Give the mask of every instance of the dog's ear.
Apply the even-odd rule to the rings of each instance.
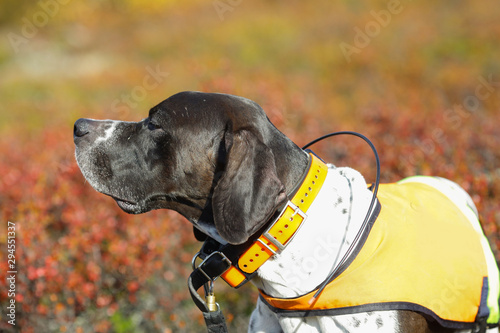
[[[244,242],[264,225],[280,205],[285,203],[286,195],[284,186],[278,178],[273,154],[270,148],[263,143],[251,130],[240,130],[234,133],[226,132],[225,137],[226,164],[225,169],[214,190],[212,202],[215,226],[219,234],[227,241],[232,244],[240,244]]]

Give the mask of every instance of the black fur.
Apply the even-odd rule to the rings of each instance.
[[[286,192],[293,189],[307,166],[307,157],[296,145],[272,125],[262,108],[250,100],[230,95],[193,92],[183,92],[172,96],[151,109],[148,118],[138,122],[117,122],[80,119],[75,123],[74,134],[77,160],[84,176],[96,190],[113,197],[125,212],[137,214],[154,209],[165,208],[175,210],[183,215],[202,232],[215,228],[222,238],[233,245],[243,243],[268,220],[278,207],[286,202]],[[113,137],[104,141],[100,139],[114,126]]]

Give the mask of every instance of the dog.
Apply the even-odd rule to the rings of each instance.
[[[428,177],[408,179],[390,188],[397,192],[405,188],[423,188],[434,193],[417,198],[415,202],[428,200],[429,196],[446,197],[456,211],[465,211],[475,231],[470,232],[478,239],[476,248],[487,257],[482,269],[491,286],[482,285],[477,316],[482,315],[482,322],[470,322],[462,326],[454,320],[441,319],[426,307],[409,302],[373,302],[360,306],[342,305],[340,309],[310,311],[304,310],[289,311],[276,305],[311,293],[328,278],[340,258],[351,257],[340,276],[344,278],[365,250],[357,248],[352,254],[349,246],[366,242],[367,236],[359,238],[366,217],[370,217],[368,240],[383,224],[377,216],[386,213],[390,195],[380,191],[378,204],[372,207],[373,194],[362,175],[354,169],[325,164],[316,156],[301,149],[273,125],[258,104],[246,98],[219,93],[181,92],[170,97],[151,109],[147,118],[138,122],[80,119],[74,125],[75,156],[82,173],[94,189],[113,198],[121,209],[127,213],[138,214],[157,209],[170,209],[178,212],[194,225],[195,229],[221,244],[242,245],[256,238],[287,204],[311,170],[312,159],[325,169],[323,182],[303,219],[302,224],[284,248],[261,265],[251,277],[261,293],[250,319],[248,332],[468,332],[472,330],[498,332],[498,320],[491,318],[498,314],[498,269],[479,225],[476,208],[469,195],[456,184],[444,179]],[[460,303],[457,295],[466,293],[462,282],[452,279],[444,283],[444,290],[437,290],[431,305],[440,309],[444,303]],[[349,290],[347,304],[370,287],[362,282]],[[378,297],[382,297],[403,278],[393,277]],[[431,275],[423,265],[418,268],[423,275]],[[376,258],[369,258],[371,265],[380,268]],[[375,276],[361,281],[376,281]],[[453,230],[449,230],[449,238],[453,238]],[[333,282],[349,279],[335,278]],[[381,271],[390,271],[390,266]]]

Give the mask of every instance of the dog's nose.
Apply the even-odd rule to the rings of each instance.
[[[89,133],[89,130],[90,124],[88,119],[83,119],[83,118],[77,120],[74,125],[74,136],[75,138],[80,137],[82,137]]]

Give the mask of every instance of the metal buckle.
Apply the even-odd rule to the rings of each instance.
[[[295,236],[302,225],[307,218],[307,215],[298,207],[289,200],[286,205],[283,209],[278,217],[273,224],[272,224],[263,232],[263,236],[279,249],[275,251],[266,244],[262,240],[258,239],[257,240],[275,255],[277,253],[279,253],[284,250],[285,246],[272,236],[269,232],[274,225],[281,219],[285,212],[288,207],[292,208],[294,212],[291,217],[292,218],[297,214],[303,218],[302,222],[287,242],[287,243],[291,241]]]
[[[207,256],[196,268],[195,263],[196,259],[198,258],[200,254],[199,252],[193,257],[192,262],[193,270],[197,269],[209,280],[213,282],[214,281],[221,275],[225,273],[231,266],[232,264],[230,260],[221,252],[217,251],[216,251]],[[204,265],[215,255],[220,255],[221,257],[221,261],[225,262],[227,264],[227,268],[217,276],[213,278],[208,275],[203,269]]]

